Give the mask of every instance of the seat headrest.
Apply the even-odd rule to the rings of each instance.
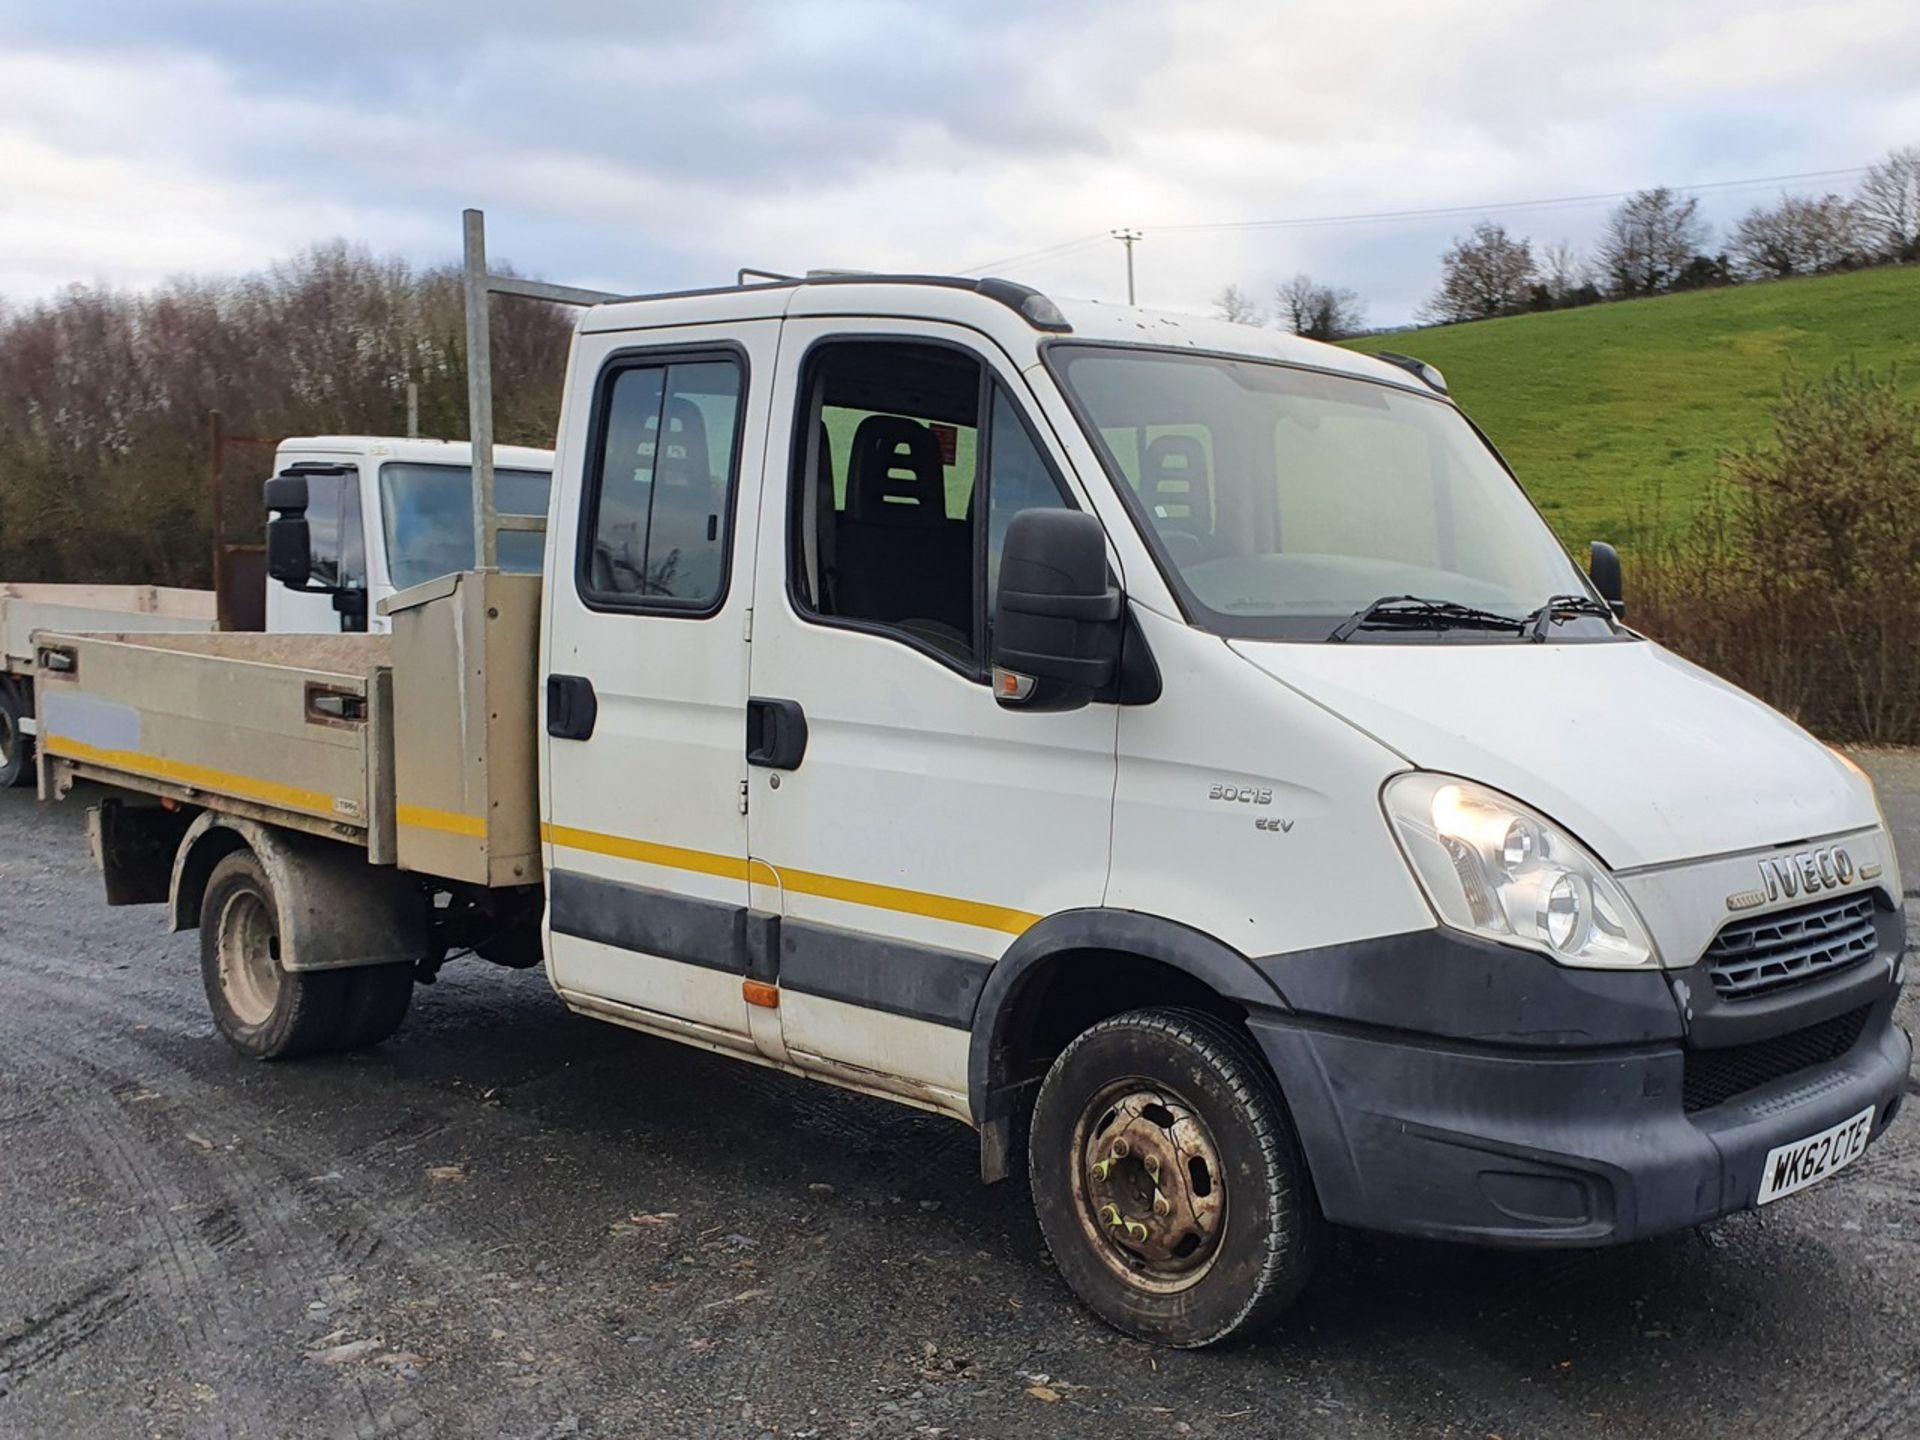
[[[659,420],[653,417],[647,425],[647,438],[654,443],[654,480],[661,485],[711,485],[713,481],[705,422],[699,405],[683,396],[669,398],[666,407],[666,437],[664,445],[658,444]]]
[[[901,417],[874,414],[862,420],[854,434],[848,469],[846,514],[856,520],[892,525],[938,525],[946,522],[944,478],[940,444],[927,425]]]
[[[1165,434],[1149,442],[1144,452],[1141,497],[1158,525],[1209,535],[1212,529],[1211,497],[1207,482],[1205,451],[1198,437]]]

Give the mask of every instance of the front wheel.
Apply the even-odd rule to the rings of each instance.
[[[1260,1328],[1278,1316],[1302,1290],[1310,1269],[1318,1217],[1293,1130],[1273,1081],[1239,1032],[1209,1015],[1183,1010],[1146,1008],[1104,1020],[1076,1038],[1052,1065],[1036,1100],[1028,1147],[1033,1199],[1043,1233],[1060,1272],[1082,1301],[1112,1325],[1139,1338],[1180,1347],[1202,1347]]]

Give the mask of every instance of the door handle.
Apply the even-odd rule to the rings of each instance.
[[[547,733],[554,738],[585,740],[591,738],[597,718],[597,697],[590,680],[582,676],[553,674],[547,677],[546,688],[547,715],[546,722]]]
[[[752,696],[747,703],[746,757],[749,764],[769,768],[790,770],[798,767],[804,756],[808,738],[807,722],[801,705],[795,700]]]

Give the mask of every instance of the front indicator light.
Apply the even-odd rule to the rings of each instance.
[[[1415,773],[1395,777],[1383,790],[1383,807],[1413,871],[1442,922],[1465,932],[1543,952],[1568,965],[1611,969],[1656,966],[1659,961],[1650,936],[1624,892],[1602,863],[1564,829],[1501,793],[1472,782],[1442,775]]]

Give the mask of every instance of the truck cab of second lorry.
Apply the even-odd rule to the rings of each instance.
[[[267,631],[294,633],[364,630],[382,634],[388,627],[379,603],[394,592],[474,565],[470,447],[466,442],[369,436],[313,436],[283,440],[275,454],[275,478],[300,477],[312,581],[298,588],[280,582],[267,585]],[[542,515],[546,512],[552,452],[529,447],[495,446],[496,496],[503,514]],[[544,546],[537,532],[521,531],[503,537],[499,559],[504,571],[527,573],[539,570]]]
[[[608,304],[584,312],[573,349],[550,514],[542,645],[548,973],[578,1010],[950,1114],[979,1126],[989,1175],[1029,1161],[1042,1223],[1065,1277],[1104,1315],[1136,1333],[1200,1344],[1274,1311],[1298,1288],[1317,1215],[1341,1223],[1512,1246],[1611,1244],[1768,1202],[1856,1156],[1898,1109],[1910,1044],[1891,1018],[1904,952],[1897,860],[1865,777],[1782,716],[1625,628],[1431,370],[1204,319],[1052,301],[1010,283],[850,278]]]

